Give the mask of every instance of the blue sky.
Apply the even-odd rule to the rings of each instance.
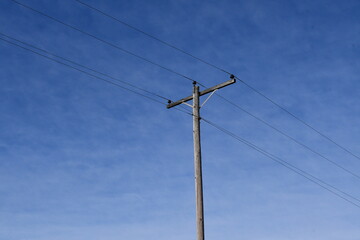
[[[0,48],[0,161],[0,240],[46,240],[145,239],[168,240],[195,239],[195,208],[193,171],[192,120],[189,116],[103,82],[0,41]],[[356,154],[360,155],[359,61],[360,47],[360,2],[351,0],[345,1],[192,1],[186,0],[158,1],[136,1],[85,0],[100,9],[235,74]],[[205,230],[207,239],[230,239],[283,240],[288,239],[351,240],[360,239],[360,209],[335,196],[210,126],[202,122],[203,169],[205,208]],[[119,51],[21,7],[8,0],[0,1],[1,32],[175,100],[190,95],[192,90],[192,82]],[[22,0],[26,4],[142,56],[210,86],[226,81],[229,76],[100,15],[71,0],[62,1]],[[203,116],[289,162],[360,199],[360,180],[339,169],[215,96],[202,109]],[[238,82],[220,91],[222,95],[339,164],[356,173],[360,171],[360,161],[321,137]]]

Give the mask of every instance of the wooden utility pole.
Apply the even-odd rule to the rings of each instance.
[[[204,240],[204,223],[203,202],[202,169],[201,156],[200,133],[200,114],[199,93],[199,87],[194,84],[193,89],[193,129],[194,151],[194,157],[195,179],[196,205],[196,214],[197,236],[197,240]]]
[[[201,121],[200,113],[200,109],[217,90],[224,87],[237,82],[232,74],[230,80],[223,83],[207,89],[201,92],[199,91],[199,87],[195,81],[193,84],[193,92],[192,96],[187,97],[180,100],[176,102],[170,102],[167,106],[168,109],[176,106],[181,104],[185,104],[193,108],[193,129],[194,151],[194,157],[195,179],[196,207],[196,216],[197,236],[197,240],[204,240],[204,221],[203,198],[202,171],[201,153],[200,134],[200,119]],[[211,94],[204,102],[200,107],[200,96],[210,93],[211,91]],[[193,100],[193,106],[185,102]]]

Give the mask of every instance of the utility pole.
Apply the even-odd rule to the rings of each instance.
[[[232,74],[230,77],[231,79],[225,82],[200,92],[196,82],[193,82],[193,93],[192,95],[175,102],[168,101],[170,102],[167,106],[168,109],[174,107],[178,105],[183,104],[190,106],[193,110],[193,129],[194,151],[194,157],[195,179],[196,206],[196,216],[197,236],[197,240],[204,240],[204,220],[203,195],[202,172],[201,152],[200,135],[200,119],[201,121],[200,113],[200,109],[210,98],[218,89],[225,87],[236,82],[235,78]],[[200,96],[207,95],[205,94],[211,93],[209,97],[205,101],[200,107]],[[191,100],[193,100],[193,105],[186,103]]]

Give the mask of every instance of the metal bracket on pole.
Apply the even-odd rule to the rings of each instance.
[[[201,105],[200,108],[204,106],[205,104],[211,97],[218,89],[217,89],[213,91]]]

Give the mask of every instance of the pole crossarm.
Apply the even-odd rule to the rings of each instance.
[[[214,91],[222,88],[235,83],[236,81],[236,79],[234,78],[222,83],[215,86],[202,91],[199,94],[199,96],[202,96]],[[193,95],[186,97],[175,102],[170,102],[167,106],[168,110],[169,109],[176,106],[191,100],[193,99]]]

